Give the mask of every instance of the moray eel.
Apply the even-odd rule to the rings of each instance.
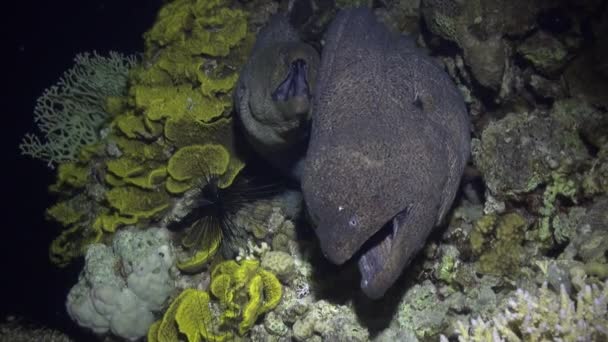
[[[247,139],[255,151],[272,164],[293,178],[300,180],[302,160],[308,139],[310,124],[312,95],[314,91],[316,74],[319,64],[319,55],[315,49],[299,40],[298,34],[284,15],[275,15],[259,33],[251,55],[241,72],[235,93],[235,105]]]
[[[423,246],[433,227],[440,223],[453,202],[470,150],[470,123],[463,98],[447,74],[409,38],[389,32],[368,9],[354,9],[339,12],[327,31],[314,97],[311,135],[303,170],[302,187],[304,198],[324,255],[333,263],[341,264],[352,258],[357,260],[361,276],[361,290],[372,299],[381,298]]]

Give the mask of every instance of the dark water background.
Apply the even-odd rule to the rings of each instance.
[[[51,265],[48,256],[48,246],[60,230],[60,226],[44,220],[44,211],[54,201],[45,188],[54,180],[54,173],[43,162],[20,156],[18,145],[25,133],[33,131],[33,110],[36,98],[49,86],[55,83],[65,70],[73,66],[73,58],[77,53],[96,50],[101,54],[114,50],[130,54],[143,51],[142,33],[151,28],[162,0],[85,1],[81,0],[38,1],[5,1],[2,6],[0,55],[3,62],[0,71],[2,89],[1,126],[2,168],[1,190],[2,213],[0,220],[0,322],[10,315],[68,332],[79,340],[83,340],[83,334],[69,321],[64,304],[67,293],[76,281],[82,262],[61,270]]]

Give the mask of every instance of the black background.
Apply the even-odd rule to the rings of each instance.
[[[54,171],[49,169],[44,162],[20,156],[18,145],[25,133],[34,131],[33,112],[35,101],[47,87],[55,83],[66,69],[70,68],[77,53],[96,50],[101,55],[113,50],[129,54],[141,52],[143,48],[142,34],[152,26],[162,0],[71,1],[6,1],[0,10],[2,14],[0,85],[2,83],[0,136],[2,140],[1,170],[2,176],[0,190],[2,207],[0,219],[0,321],[10,315],[23,318],[25,322],[33,322],[62,330],[83,341],[82,331],[69,321],[64,304],[68,289],[76,282],[82,261],[64,269],[59,269],[50,264],[47,247],[62,227],[44,220],[44,211],[54,200],[47,192],[47,186],[54,180]]]

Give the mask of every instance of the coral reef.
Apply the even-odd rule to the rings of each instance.
[[[259,266],[259,262],[252,260],[245,260],[239,263],[229,260],[217,264],[211,273],[210,293],[187,288],[175,299],[161,320],[156,322],[150,329],[148,336],[149,341],[172,341],[177,340],[180,333],[185,335],[188,341],[199,341],[201,337],[207,340],[222,341],[231,338],[237,333],[242,336],[251,328],[259,316],[276,307],[281,299],[282,293],[282,286],[277,278],[270,272]]]
[[[503,37],[505,33],[514,34],[521,34],[532,28],[534,24],[534,14],[538,9],[538,4],[534,1],[523,4],[517,4],[507,1],[478,0],[465,2],[449,0],[426,0],[421,2],[422,13],[426,23],[431,31],[444,39],[454,42],[462,49],[465,63],[469,66],[474,77],[481,85],[493,89],[499,89],[503,79],[509,55],[509,48]]]
[[[545,282],[536,293],[531,293],[521,289],[517,290],[515,297],[507,302],[507,307],[504,312],[487,321],[480,319],[472,320],[470,326],[461,323],[458,329],[459,335],[458,340],[462,342],[469,341],[485,341],[489,340],[498,341],[522,341],[557,340],[572,341],[577,340],[600,341],[608,338],[608,283],[600,285],[588,285],[577,293],[575,300],[571,299],[564,286],[560,287],[559,293],[554,292],[547,287]]]
[[[100,242],[124,225],[147,226],[163,218],[183,193],[194,186],[202,176],[211,172],[220,176],[220,188],[228,187],[244,166],[244,157],[237,153],[234,145],[231,94],[238,77],[238,70],[244,62],[252,43],[246,14],[243,10],[233,7],[231,1],[197,1],[183,0],[173,2],[162,9],[156,23],[145,36],[146,52],[142,61],[136,64],[130,58],[123,62],[117,54],[108,64],[121,73],[117,75],[100,72],[98,77],[106,76],[121,84],[120,92],[114,91],[114,83],[104,82],[113,87],[107,91],[91,87],[84,90],[95,91],[94,103],[96,112],[91,114],[91,124],[87,126],[87,136],[94,136],[97,144],[84,147],[80,144],[70,143],[72,161],[59,164],[57,182],[51,189],[60,195],[60,203],[49,210],[49,217],[63,225],[65,229],[51,246],[51,258],[57,265],[65,265],[83,253],[89,244]],[[93,71],[81,68],[67,73],[66,87],[75,84],[73,91],[80,91],[77,86],[87,86],[86,80],[78,81]],[[78,59],[93,65],[102,71],[107,70],[98,66],[100,57],[89,58],[85,56]],[[53,89],[53,93],[69,97],[70,91]],[[104,109],[103,120],[95,113]]]
[[[144,231],[132,230],[122,230],[116,234],[111,247],[100,244],[93,244],[88,247],[85,259],[85,267],[77,283],[69,292],[66,305],[69,314],[80,326],[88,328],[97,333],[105,333],[110,331],[115,335],[133,341],[145,336],[154,319],[154,313],[160,311],[175,289],[173,275],[174,255],[167,230],[150,228]]]
[[[553,112],[542,111],[510,113],[503,118],[489,124],[483,131],[479,140],[474,139],[472,149],[475,163],[483,174],[488,187],[492,194],[503,199],[512,198],[520,194],[530,192],[541,184],[550,182],[554,172],[569,173],[589,158],[588,153],[576,127],[571,123],[562,123],[557,118],[560,110],[559,105],[555,103]]]
[[[571,340],[573,336],[596,340],[607,339],[608,219],[608,109],[605,35],[608,10],[595,0],[578,3],[533,1],[524,4],[499,0],[389,0],[373,2],[373,13],[392,30],[411,33],[418,44],[431,51],[432,61],[446,70],[461,92],[472,119],[472,156],[456,202],[420,253],[381,301],[373,303],[359,295],[357,269],[348,263],[340,267],[326,264],[309,223],[301,217],[302,193],[288,189],[240,207],[231,217],[240,242],[225,254],[219,230],[203,230],[202,240],[188,234],[191,213],[205,204],[201,195],[212,173],[217,190],[235,190],[253,155],[235,133],[233,92],[258,32],[276,11],[285,12],[303,40],[321,52],[328,42],[321,35],[340,8],[370,2],[345,0],[326,6],[319,0],[274,1],[175,0],[165,2],[153,27],[144,35],[145,50],[139,62],[116,54],[107,59],[94,55],[78,56],[77,65],[41,97],[35,111],[44,137],[26,136],[21,151],[56,166],[56,181],[49,189],[59,197],[45,214],[64,228],[49,250],[52,261],[62,266],[85,254],[85,267],[65,303],[71,317],[78,324],[108,338],[157,341],[247,340],[258,341],[412,341],[444,338],[463,341],[556,339]],[[95,92],[95,96],[61,105],[77,91]],[[187,229],[167,231],[178,221]],[[112,79],[106,90],[100,88],[104,78]],[[89,66],[104,71],[93,78]],[[377,200],[362,201],[367,208]]]

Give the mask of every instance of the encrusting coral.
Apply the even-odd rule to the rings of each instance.
[[[483,273],[508,276],[514,274],[521,264],[525,253],[522,245],[524,240],[524,232],[528,224],[525,219],[519,213],[510,213],[497,217],[494,215],[488,215],[481,218],[477,221],[470,237],[471,248],[474,254],[479,255],[478,270]]]

